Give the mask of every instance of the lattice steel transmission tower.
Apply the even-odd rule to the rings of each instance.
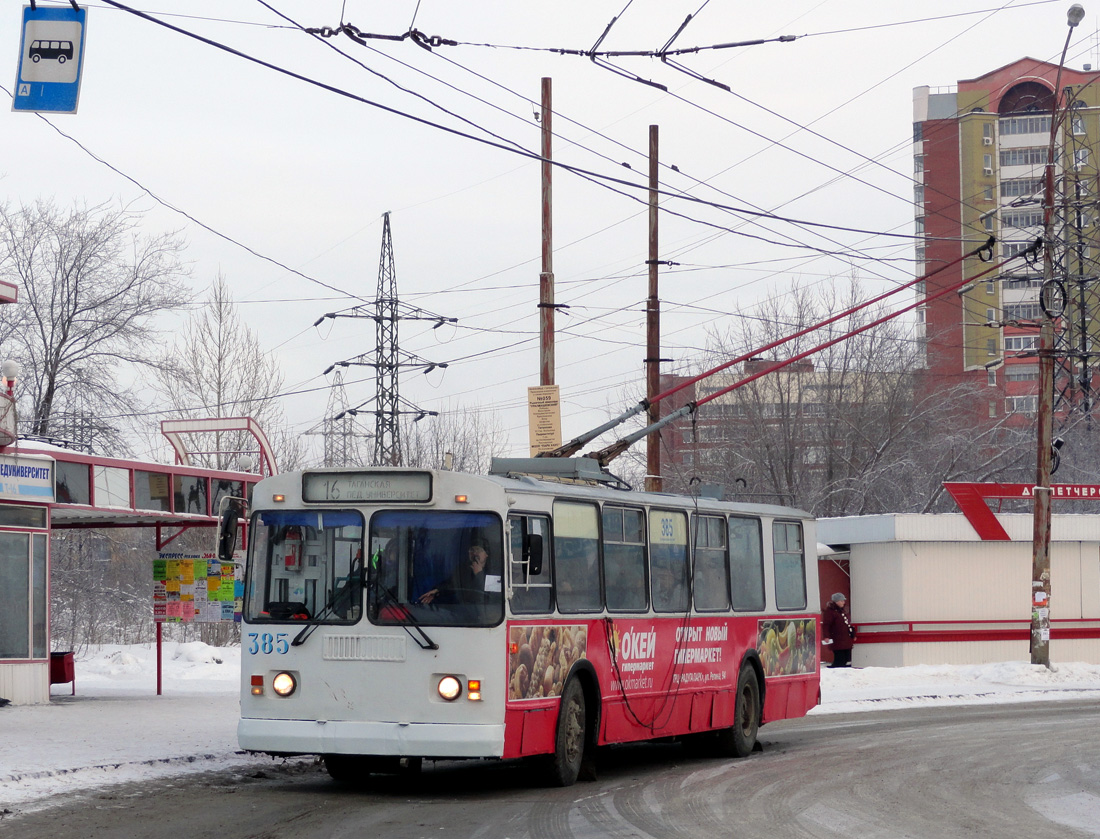
[[[1084,116],[1074,101],[1072,88],[1066,88],[1067,100],[1074,104],[1068,109],[1062,185],[1059,206],[1061,226],[1056,261],[1062,280],[1040,298],[1046,313],[1063,319],[1057,347],[1060,375],[1056,374],[1056,409],[1076,411],[1091,419],[1096,403],[1095,375],[1100,352],[1100,333],[1098,329],[1100,309],[1100,253],[1097,249],[1097,208],[1095,160],[1100,151],[1084,132]]]
[[[399,385],[399,339],[397,282],[388,211],[384,219],[376,301],[376,350],[377,368],[375,401],[377,405],[374,458],[375,465],[401,465],[399,413],[400,402]]]
[[[354,408],[348,408],[333,416],[334,421],[369,412],[375,415],[374,451],[372,461],[374,465],[402,465],[400,419],[401,415],[413,415],[416,421],[438,413],[419,408],[400,395],[400,372],[402,368],[421,368],[426,373],[437,368],[446,368],[448,363],[433,363],[400,349],[399,322],[403,320],[435,321],[437,327],[447,323],[456,323],[457,319],[436,315],[403,303],[398,298],[395,264],[388,211],[383,217],[384,221],[376,298],[373,304],[358,306],[344,312],[326,314],[316,322],[320,323],[326,318],[348,317],[372,319],[376,325],[376,347],[373,354],[363,354],[334,364],[326,370],[326,374],[337,367],[363,366],[375,368],[376,385],[374,398]]]
[[[364,441],[373,436],[361,428],[355,416],[348,414],[349,404],[343,379],[343,370],[337,370],[330,388],[329,398],[323,420],[305,433],[309,435],[321,435],[323,442],[323,464],[325,468],[331,468],[363,465],[365,458],[365,450]]]

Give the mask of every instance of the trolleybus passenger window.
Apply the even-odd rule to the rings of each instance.
[[[558,610],[564,613],[594,612],[601,610],[602,602],[598,556],[599,546],[598,509],[595,505],[570,502],[554,502],[554,580]]]
[[[552,603],[549,521],[548,517],[514,515],[509,518],[511,531],[510,540],[511,553],[510,572],[511,595],[510,602],[512,611],[518,613],[542,613],[551,611]]]
[[[729,607],[728,587],[728,574],[726,550],[726,528],[723,518],[709,516],[695,517],[695,530],[694,534],[695,552],[693,588],[695,608],[699,611],[723,611]]]
[[[800,523],[784,522],[773,522],[773,549],[775,578],[776,606],[780,609],[801,609],[806,607],[807,603],[805,575],[805,560],[803,548],[802,529]]]
[[[729,518],[730,566],[732,603],[734,609],[740,611],[762,611],[765,607],[765,593],[761,525],[758,519],[731,517]]]
[[[603,548],[605,599],[608,611],[645,611],[647,607],[646,565],[643,511],[605,506],[603,510]]]
[[[685,513],[652,509],[649,514],[650,561],[653,589],[653,607],[655,611],[685,613],[689,611],[687,530]]]

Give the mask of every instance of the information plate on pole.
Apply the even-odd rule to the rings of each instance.
[[[76,113],[78,104],[87,20],[87,8],[33,8],[23,7],[23,21],[20,51],[12,111],[62,113]]]
[[[559,389],[557,385],[544,385],[537,387],[529,387],[528,392],[530,453],[533,458],[541,452],[554,450],[561,446],[561,427]]]

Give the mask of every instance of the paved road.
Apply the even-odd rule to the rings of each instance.
[[[826,837],[853,839],[1024,837],[1031,839],[1100,837],[1100,703],[1089,701],[828,715],[770,725],[761,730],[762,751],[740,761],[689,758],[677,744],[613,749],[601,757],[598,781],[563,789],[543,789],[521,763],[432,764],[416,779],[385,778],[364,789],[347,789],[331,783],[320,767],[271,765],[244,773],[220,773],[140,786],[125,786],[62,800],[50,809],[0,819],[0,832],[6,839],[88,837],[221,839],[375,837],[477,837],[485,839],[586,839],[590,837],[656,837],[660,839]]]

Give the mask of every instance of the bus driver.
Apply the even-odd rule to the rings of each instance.
[[[459,565],[449,579],[421,595],[418,602],[424,605],[431,604],[439,595],[451,593],[461,601],[472,602],[481,602],[485,591],[494,589],[492,585],[486,587],[488,580],[487,570],[489,555],[487,542],[480,538],[475,538],[469,543],[467,563]]]

